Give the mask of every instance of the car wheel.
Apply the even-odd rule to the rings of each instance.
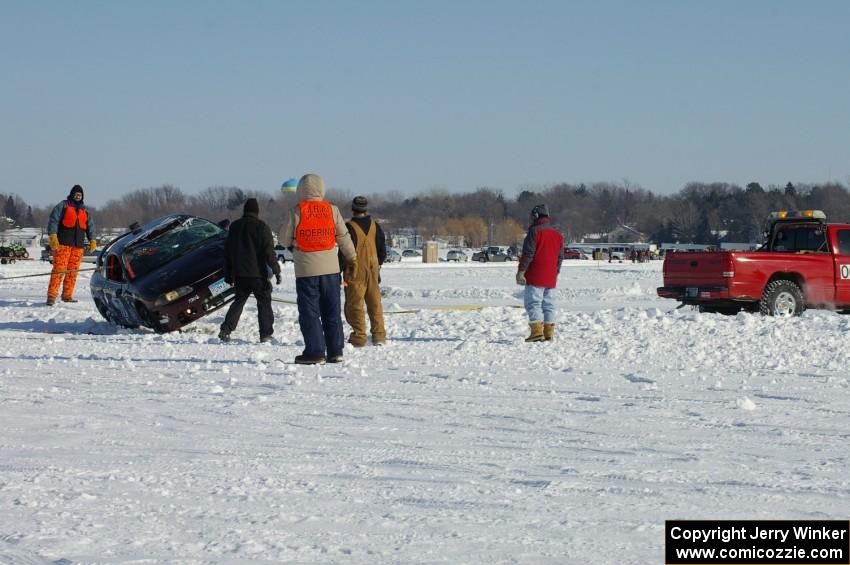
[[[790,280],[780,279],[769,283],[765,288],[761,299],[759,303],[759,310],[764,315],[783,318],[801,315],[805,308],[805,305],[802,292],[800,288],[797,284]]]
[[[96,308],[105,320],[112,325],[116,325],[114,320],[112,318],[108,309],[104,303],[99,299],[95,298],[94,301]]]
[[[486,258],[480,257],[478,260],[478,261],[484,263],[482,262],[486,262]]]

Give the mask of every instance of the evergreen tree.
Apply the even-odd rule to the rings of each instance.
[[[6,217],[16,221],[18,220],[18,213],[13,196],[9,195],[6,201],[4,208],[4,214]]]

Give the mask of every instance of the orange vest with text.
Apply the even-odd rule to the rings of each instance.
[[[295,242],[301,250],[306,252],[325,251],[333,249],[336,243],[336,235],[332,207],[330,203],[323,201],[304,201],[299,204],[300,216],[300,221],[295,230]]]

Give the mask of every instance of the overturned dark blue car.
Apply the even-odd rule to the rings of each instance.
[[[233,298],[233,288],[224,281],[224,248],[227,232],[215,223],[195,216],[177,214],[160,218],[142,226],[134,226],[104,247],[97,261],[98,269],[91,278],[91,293],[98,311],[109,322],[129,328],[148,327],[159,333],[174,331],[220,308]]]

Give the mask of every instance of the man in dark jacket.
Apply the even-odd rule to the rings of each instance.
[[[386,338],[380,291],[380,268],[386,259],[387,253],[384,233],[379,224],[368,215],[368,202],[365,196],[356,196],[352,202],[353,217],[346,224],[357,254],[357,267],[345,269],[345,304],[344,308],[345,318],[352,330],[348,340],[354,347],[364,347],[367,343],[365,316],[368,311],[373,345],[384,345]],[[345,259],[340,252],[341,263]]]
[[[548,210],[544,203],[534,207],[531,212],[531,224],[524,241],[516,279],[517,283],[525,286],[524,301],[529,320],[530,334],[525,342],[550,341],[554,339],[555,323],[555,308],[552,296],[560,271],[564,250],[564,243],[562,234],[551,227]]]
[[[271,269],[279,286],[282,280],[279,264],[275,253],[272,234],[268,225],[258,218],[259,210],[258,201],[254,198],[249,198],[244,204],[242,217],[230,225],[225,247],[225,280],[230,284],[235,285],[235,298],[230,307],[220,328],[219,338],[223,341],[229,341],[231,333],[236,329],[244,306],[249,296],[253,294],[257,302],[260,342],[272,341],[274,316],[271,306],[271,285],[268,279],[268,270]]]

